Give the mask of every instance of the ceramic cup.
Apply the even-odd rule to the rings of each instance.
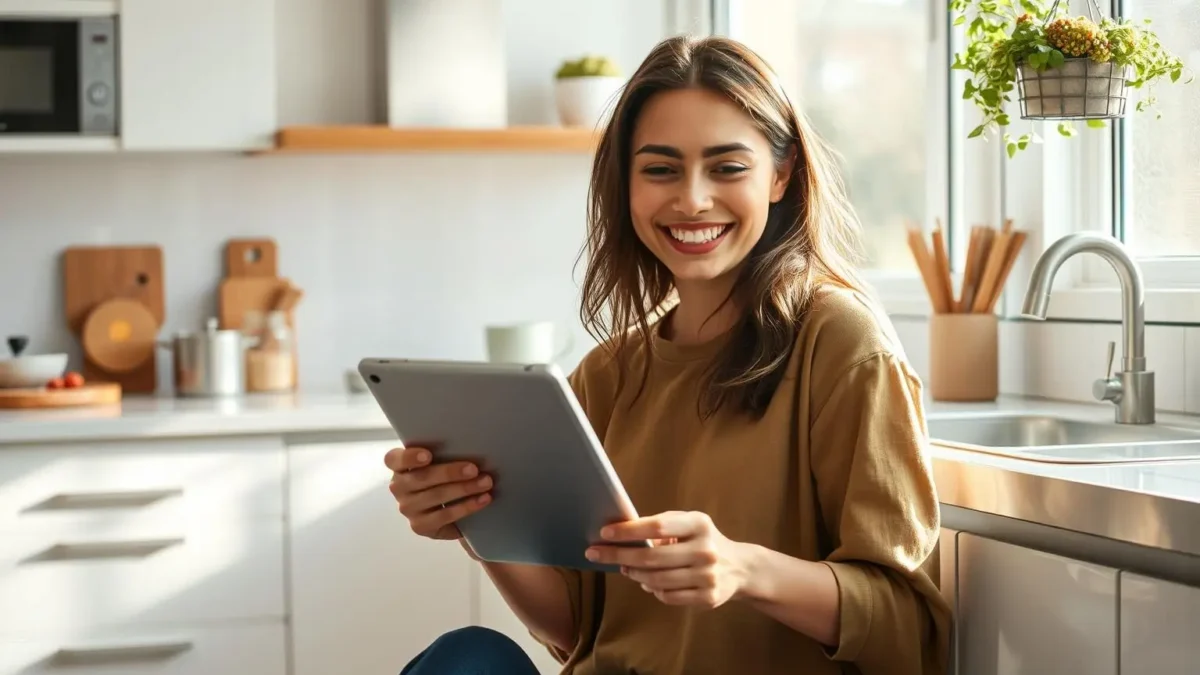
[[[502,325],[487,326],[485,332],[488,360],[495,363],[549,363],[557,360],[569,353],[573,346],[573,340],[570,333],[565,333],[565,345],[556,348],[556,343],[559,332],[553,322],[541,321]]]

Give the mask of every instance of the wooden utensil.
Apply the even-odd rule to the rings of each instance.
[[[948,293],[949,288],[940,282],[936,269],[936,265],[930,254],[920,230],[910,226],[907,235],[908,244],[916,263],[936,314],[950,312],[951,307],[950,298]]]
[[[122,396],[122,387],[116,383],[97,383],[75,388],[54,389],[38,388],[0,389],[0,409],[28,409],[70,407],[93,405],[106,405],[120,403]]]
[[[990,300],[987,305],[985,312],[993,312],[1008,277],[1020,253],[1022,247],[1027,237],[1027,233],[1023,231],[1014,231],[1010,240],[1005,261],[1001,270]]]
[[[138,327],[143,326],[146,314],[153,319],[153,332],[156,336],[165,318],[162,249],[156,246],[120,246],[116,247],[68,247],[62,254],[64,297],[64,315],[69,329],[84,343],[84,326],[93,311],[110,300],[122,299],[139,303],[146,311],[138,313]],[[82,372],[89,382],[118,382],[124,392],[152,393],[157,387],[157,358],[148,358],[132,369],[120,372],[109,371],[92,359],[88,345],[84,344],[85,357]],[[118,335],[125,329],[117,327]]]
[[[277,261],[278,257],[277,246],[273,239],[234,239],[227,241],[225,249],[226,277],[278,277]]]
[[[940,293],[946,297],[947,311],[954,311],[954,293],[947,246],[939,220],[932,234],[932,239],[934,259],[937,275],[937,283]]]

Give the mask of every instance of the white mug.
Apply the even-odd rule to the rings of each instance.
[[[544,364],[554,362],[569,353],[573,346],[573,338],[569,332],[565,333],[566,339],[564,346],[556,350],[555,346],[556,328],[554,322],[542,321],[504,325],[492,325],[486,327],[486,341],[488,361],[496,363]]]

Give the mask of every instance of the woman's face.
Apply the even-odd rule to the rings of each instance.
[[[762,236],[770,204],[781,199],[787,184],[787,170],[777,171],[767,139],[741,109],[720,94],[703,89],[685,89],[659,93],[645,103],[633,131],[630,188],[631,217],[639,239],[671,271],[677,285],[721,279],[737,268]]]

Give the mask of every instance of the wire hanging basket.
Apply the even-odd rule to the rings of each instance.
[[[1063,64],[1041,70],[1029,64],[1021,64],[1017,69],[1017,81],[1021,118],[1028,120],[1069,120],[1112,119],[1124,117],[1127,111],[1127,83],[1135,74],[1132,66],[1120,66],[1109,61],[1101,63],[1084,56],[1065,58]],[[1088,0],[1087,7],[1089,18],[1098,24],[1104,17],[1095,0]],[[1061,0],[1055,0],[1043,24],[1043,30],[1055,16]]]

